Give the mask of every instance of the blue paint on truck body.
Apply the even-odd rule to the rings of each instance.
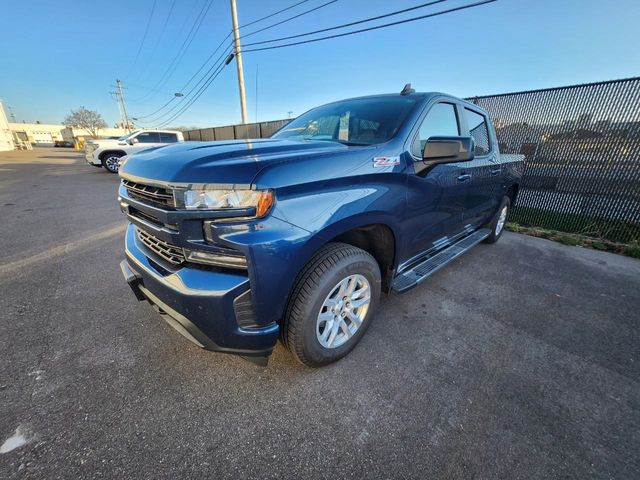
[[[386,274],[392,279],[406,265],[436,250],[440,239],[481,227],[493,218],[504,194],[515,194],[522,172],[522,158],[499,157],[495,134],[488,115],[479,107],[441,93],[411,94],[401,122],[386,141],[369,145],[351,145],[330,141],[294,140],[276,137],[268,139],[181,143],[135,155],[121,167],[120,205],[130,222],[126,237],[126,263],[122,268],[136,294],[169,315],[174,327],[201,346],[212,350],[258,356],[268,355],[274,347],[292,289],[302,268],[320,247],[352,230],[373,225],[384,225],[392,235],[393,244]],[[444,102],[455,105],[461,135],[470,135],[462,111],[468,108],[486,117],[492,151],[468,161],[427,166],[411,149],[423,119],[433,105]],[[244,210],[186,210],[170,204],[160,204],[154,196],[187,188],[272,190],[275,200],[273,206],[263,218],[246,218]],[[155,251],[168,246],[176,249],[168,252],[197,251],[237,255],[245,260],[246,268],[238,269],[203,265],[186,261],[177,266]],[[400,95],[368,97],[393,100]]]

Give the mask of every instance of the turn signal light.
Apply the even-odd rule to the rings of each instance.
[[[256,211],[256,217],[262,217],[268,213],[274,203],[274,196],[273,191],[269,190],[262,191],[258,200]]]

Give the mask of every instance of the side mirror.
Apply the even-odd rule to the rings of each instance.
[[[129,144],[132,145],[139,143],[139,140],[138,139],[134,137],[135,138],[133,138],[129,140]]]
[[[458,136],[435,136],[429,138],[424,146],[423,155],[423,161],[430,165],[440,163],[448,163],[468,161],[474,159],[474,142],[472,137]]]

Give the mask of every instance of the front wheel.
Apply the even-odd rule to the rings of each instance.
[[[102,164],[107,171],[111,173],[117,174],[119,170],[119,160],[123,155],[119,153],[109,153],[104,156],[102,160]]]
[[[334,362],[348,354],[361,339],[369,325],[379,303],[381,287],[381,277],[379,267],[375,259],[368,253],[363,250],[347,244],[331,243],[321,248],[308,263],[299,276],[287,309],[283,331],[284,343],[301,363],[314,367],[325,365]]]
[[[487,226],[491,229],[491,233],[483,242],[491,244],[498,241],[504,229],[505,224],[511,207],[511,201],[508,196],[504,196],[501,203],[499,208],[490,224]]]

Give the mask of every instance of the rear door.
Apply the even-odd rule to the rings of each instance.
[[[468,136],[469,135],[475,140],[474,159],[470,162],[465,162],[468,166],[471,177],[467,191],[467,197],[465,201],[464,215],[465,223],[478,228],[489,221],[498,207],[501,186],[500,181],[501,166],[499,159],[497,146],[491,137],[489,127],[489,120],[482,111],[473,109],[466,106],[462,109]]]
[[[428,167],[422,162],[422,152],[427,139],[433,136],[458,136],[462,130],[459,120],[459,110],[454,102],[448,100],[436,102],[429,107],[411,144],[411,155],[414,160],[415,173],[409,176],[407,194],[407,227],[405,231],[407,258],[411,258],[434,247],[445,244],[450,238],[464,229],[463,211],[467,195],[467,187],[470,177],[466,167],[467,162],[435,165]]]

